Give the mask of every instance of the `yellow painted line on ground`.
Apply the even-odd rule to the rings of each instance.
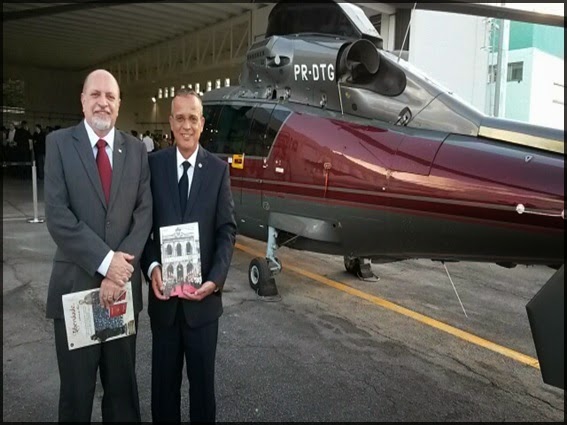
[[[335,281],[295,266],[286,264],[284,270],[288,270],[318,282],[367,301],[371,303],[405,316],[464,340],[510,358],[526,365],[539,369],[540,367],[537,359],[507,348],[467,332],[403,307],[379,297],[372,295],[351,287],[345,284]],[[265,257],[265,253],[260,252],[240,243],[236,243],[236,248],[255,257]]]

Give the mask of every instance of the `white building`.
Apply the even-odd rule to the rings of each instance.
[[[497,37],[499,21],[479,17],[429,11],[417,10],[413,12],[409,41],[409,62],[422,70],[435,80],[481,111],[489,115],[495,115],[495,99],[498,41]],[[501,106],[499,116],[528,123],[564,129],[564,28],[512,22],[507,27],[507,48],[503,55],[508,71],[505,85],[500,87],[505,103]]]

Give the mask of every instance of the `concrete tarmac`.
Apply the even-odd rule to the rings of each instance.
[[[255,252],[265,252],[265,244],[239,236],[223,298],[225,313],[221,317],[216,376],[218,422],[381,422],[526,421],[564,422],[564,392],[543,383],[539,369],[434,327],[434,319],[529,357],[536,357],[524,305],[553,273],[552,269],[535,267],[508,270],[492,265],[465,263],[447,265],[465,310],[465,316],[442,265],[422,260],[372,266],[379,279],[362,281],[346,274],[340,257],[279,249],[278,256],[284,263],[284,272],[277,277],[279,298],[260,298],[248,287],[248,265]],[[45,300],[55,246],[44,225],[26,221],[34,216],[31,180],[3,177],[3,422],[56,422],[59,384],[51,320],[45,319]],[[150,422],[151,333],[146,309],[141,313],[137,339],[137,371],[143,421]],[[98,385],[92,421],[99,422],[102,390]],[[187,381],[184,377],[182,396],[183,419],[188,420]],[[39,218],[44,215],[42,188],[39,192]]]

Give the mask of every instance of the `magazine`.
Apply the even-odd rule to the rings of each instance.
[[[164,295],[169,296],[178,296],[184,293],[192,293],[201,286],[202,282],[199,231],[198,222],[160,227],[160,242],[162,262],[162,278],[164,286]]]
[[[101,305],[99,297],[99,288],[66,294],[62,298],[69,351],[76,349],[131,335],[136,333],[131,282],[127,282],[121,296],[108,309]]]

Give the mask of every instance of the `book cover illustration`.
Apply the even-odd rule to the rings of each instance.
[[[123,293],[110,308],[106,308],[100,304],[99,289],[88,290],[67,294],[62,297],[68,344],[69,351],[76,349],[131,335],[136,332],[131,282],[127,282]]]
[[[164,286],[164,295],[169,296],[178,296],[184,293],[192,293],[201,286],[202,282],[199,231],[198,222],[160,227],[160,242],[162,261],[162,278]]]

